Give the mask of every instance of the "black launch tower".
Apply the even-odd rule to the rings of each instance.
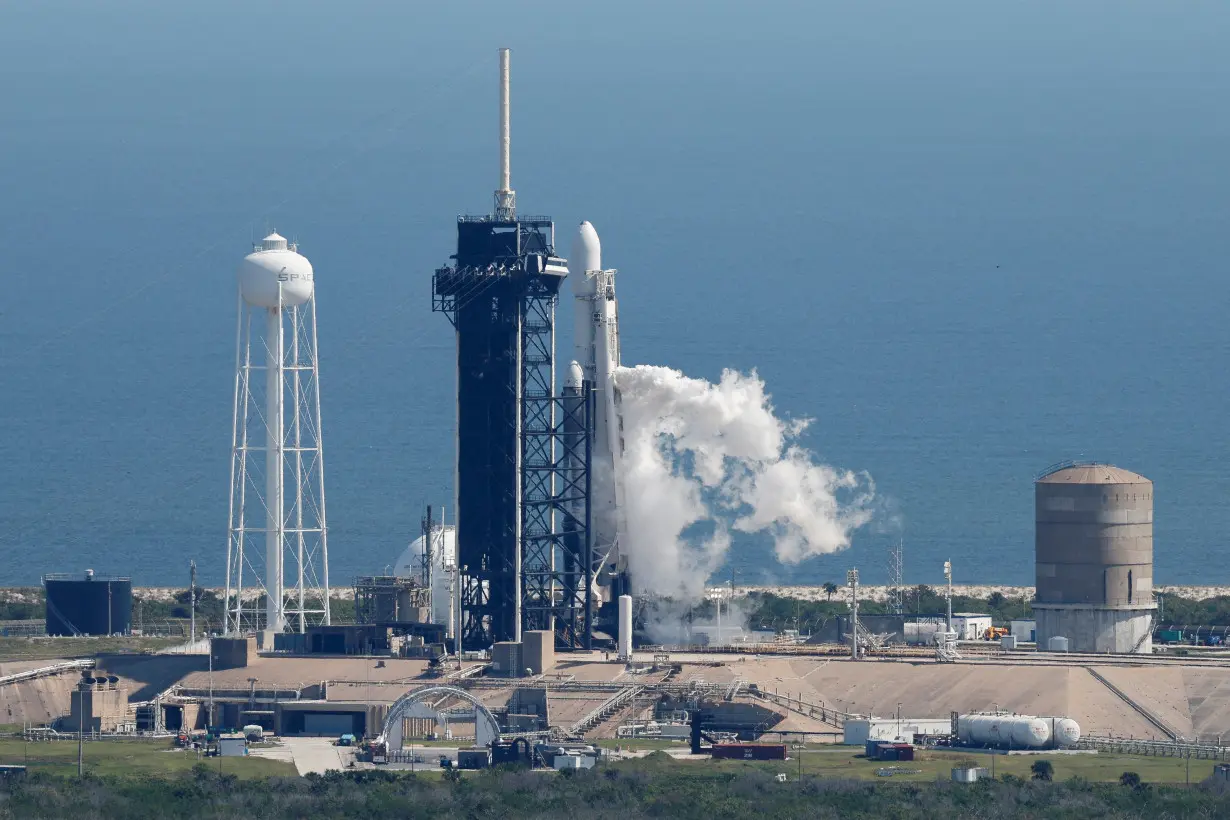
[[[451,264],[437,269],[433,277],[433,310],[447,314],[457,333],[457,566],[460,590],[460,639],[464,649],[483,649],[498,641],[520,640],[522,630],[554,630],[558,648],[590,648],[592,640],[592,565],[589,532],[589,438],[573,432],[591,429],[592,402],[556,395],[554,322],[559,290],[567,273],[566,261],[554,255],[554,223],[546,216],[517,216],[508,173],[508,53],[501,49],[501,186],[495,196],[495,213],[489,216],[460,216],[457,222],[457,249]]]

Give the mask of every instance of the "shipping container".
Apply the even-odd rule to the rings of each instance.
[[[786,760],[786,745],[779,744],[729,743],[731,744],[715,744],[712,748],[712,756],[716,759],[774,760]]]

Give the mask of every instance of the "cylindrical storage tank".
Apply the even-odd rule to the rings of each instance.
[[[1050,724],[1046,721],[1039,718],[1019,716],[1012,719],[1010,726],[1011,736],[1011,744],[1013,748],[1042,748],[1048,745],[1051,738]]]
[[[1012,749],[1041,748],[1046,746],[1051,737],[1050,727],[1047,721],[1035,717],[1015,715],[963,715],[958,717],[958,742],[970,745]]]
[[[1111,465],[1092,463],[1066,466],[1043,474],[1035,484],[1036,512],[1036,596],[1034,606],[1037,645],[1046,647],[1053,636],[1068,637],[1070,651],[1098,653],[1150,653],[1155,604],[1152,594],[1153,564],[1153,484],[1147,478]]]
[[[1081,604],[1097,606],[1126,606],[1152,603],[1153,549],[1153,484],[1149,479],[1127,470],[1104,464],[1082,464],[1055,470],[1040,477],[1035,484],[1036,510],[1036,602],[1043,604]]]
[[[621,595],[618,599],[618,615],[619,619],[618,640],[618,656],[622,659],[628,659],[632,657],[632,629],[633,625],[632,610],[632,598],[628,595]]]
[[[1080,739],[1081,735],[1079,724],[1075,720],[1068,718],[1055,719],[1052,736],[1054,744],[1060,748],[1068,748],[1076,746]]]
[[[81,574],[48,574],[43,578],[46,598],[46,634],[56,636],[126,634],[131,632],[132,600],[132,584],[129,578],[105,576],[90,572]]]

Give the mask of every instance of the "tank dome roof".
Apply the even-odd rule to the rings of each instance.
[[[1086,485],[1107,484],[1152,484],[1149,479],[1131,471],[1108,464],[1090,463],[1070,464],[1058,467],[1044,474],[1037,479],[1037,483],[1056,484],[1082,484]]]

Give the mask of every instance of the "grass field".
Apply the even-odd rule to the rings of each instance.
[[[198,758],[196,752],[174,749],[170,741],[108,740],[84,743],[84,768],[88,773],[100,775],[146,774],[186,774],[199,762],[204,762],[214,770],[246,779],[273,776],[296,776],[295,767],[289,763],[254,757]],[[76,776],[78,744],[72,740],[29,742],[18,739],[0,739],[0,764],[15,765],[28,765],[30,769],[63,775]]]
[[[100,654],[155,651],[183,643],[185,638],[165,638],[137,636],[84,638],[68,637],[0,637],[0,661],[89,658]]]

